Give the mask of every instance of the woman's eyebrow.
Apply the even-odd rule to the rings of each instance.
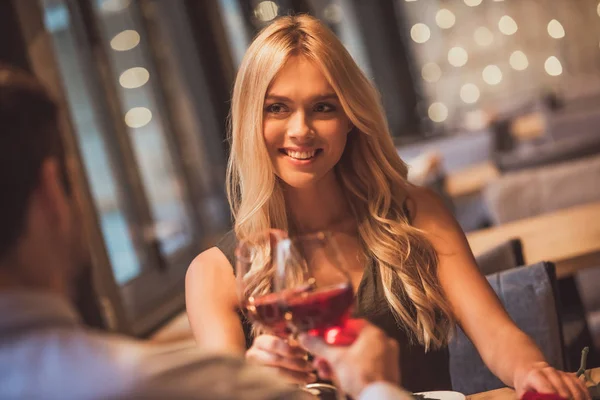
[[[323,93],[325,94],[320,94],[313,96],[308,100],[312,102],[316,101],[333,100],[338,100],[337,94],[333,93]],[[265,99],[269,101],[283,102],[287,102],[289,103],[293,102],[291,99],[285,96],[274,94],[268,94]]]

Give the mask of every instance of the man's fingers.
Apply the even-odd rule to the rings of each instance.
[[[329,346],[319,337],[314,336],[306,334],[302,334],[299,336],[299,340],[303,347],[307,349],[311,353],[312,353],[329,361],[331,361],[331,357],[335,352],[335,348]]]
[[[334,375],[333,370],[332,370],[330,365],[325,359],[317,357],[313,362],[313,366],[316,370],[320,378],[326,380],[333,380]]]

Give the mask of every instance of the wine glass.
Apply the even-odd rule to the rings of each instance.
[[[262,331],[287,339],[291,333],[284,318],[285,311],[280,300],[282,293],[279,293],[273,282],[277,253],[277,243],[288,235],[282,230],[271,229],[239,241],[236,251],[236,276],[238,295],[242,307],[247,317]]]
[[[345,268],[346,262],[332,234],[328,232],[318,232],[312,234],[281,238],[277,242],[274,261],[275,273],[273,285],[279,296],[279,310],[283,312],[286,329],[294,335],[301,333],[318,336],[331,345],[350,345],[356,338],[355,324],[348,323],[354,302],[354,295],[350,276]]]
[[[352,285],[349,275],[343,267],[345,263],[342,254],[330,233],[322,232],[289,238],[285,232],[272,229],[241,241],[236,249],[236,276],[240,301],[249,319],[262,331],[293,341],[300,332],[322,337],[329,345],[349,345],[354,341],[360,328],[359,324],[352,324],[349,318],[354,300]],[[317,383],[304,386],[305,389],[323,399],[331,398],[346,399],[344,393],[327,384]]]
[[[345,268],[346,262],[342,253],[332,234],[328,232],[318,232],[311,234],[280,239],[277,243],[274,261],[275,271],[274,284],[275,290],[283,295],[279,298],[280,310],[284,311],[283,317],[287,328],[294,336],[303,333],[320,337],[330,345],[343,346],[353,344],[362,325],[359,321],[350,318],[354,302],[353,288],[349,273]],[[318,383],[306,385],[305,389],[323,399],[347,399],[343,391],[328,384]]]

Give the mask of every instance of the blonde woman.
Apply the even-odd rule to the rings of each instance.
[[[193,261],[186,278],[187,313],[198,342],[218,351],[244,352],[249,361],[270,366],[293,381],[306,382],[316,379],[302,349],[276,337],[262,334],[252,339],[246,322],[236,313],[237,301],[233,266],[236,240],[274,227],[300,234],[320,230],[332,231],[344,253],[357,298],[357,313],[381,328],[399,343],[402,384],[411,391],[450,389],[447,343],[453,324],[457,321],[474,343],[486,364],[499,378],[522,393],[527,390],[556,393],[581,400],[587,396],[585,389],[574,377],[549,367],[535,343],[512,323],[476,265],[463,233],[440,199],[427,190],[410,185],[406,180],[407,168],[396,153],[377,92],[333,33],[317,20],[308,16],[280,17],[258,35],[246,53],[236,79],[231,108],[231,153],[228,169],[228,193],[236,228],[215,247],[203,252]],[[269,289],[269,271],[259,271],[251,289],[257,295]],[[327,267],[324,273],[316,279],[327,279]]]

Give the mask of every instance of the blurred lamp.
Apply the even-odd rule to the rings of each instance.
[[[110,13],[118,12],[123,10],[129,6],[131,2],[131,0],[105,0],[100,3],[100,10],[104,12],[112,12]]]
[[[509,62],[512,68],[518,71],[521,71],[527,69],[528,65],[529,65],[527,56],[526,56],[524,52],[517,50],[512,53],[510,57]]]
[[[416,23],[411,29],[410,33],[412,40],[418,43],[424,43],[429,40],[431,35],[429,27],[425,24],[421,23]]]
[[[460,47],[454,47],[449,50],[448,55],[448,60],[450,64],[456,67],[462,67],[467,63],[468,59],[468,53],[464,48]]]
[[[134,67],[128,69],[121,74],[119,78],[119,82],[121,86],[128,89],[132,89],[140,87],[147,83],[149,79],[149,73],[147,69],[142,67]]]
[[[461,87],[460,94],[461,99],[467,104],[471,104],[475,103],[479,100],[480,94],[480,90],[476,85],[471,83],[467,83]]]
[[[482,75],[483,79],[487,84],[491,85],[495,85],[499,84],[502,80],[502,73],[499,67],[495,65],[489,65],[484,68]]]
[[[493,41],[494,37],[493,33],[486,27],[482,26],[475,30],[474,35],[475,42],[479,45],[483,47],[490,45]]]
[[[428,82],[432,83],[437,82],[441,78],[442,72],[439,66],[435,63],[427,63],[422,67],[421,74],[423,79]]]
[[[151,121],[152,117],[152,113],[148,108],[144,107],[134,107],[128,111],[125,115],[125,122],[129,127],[134,128],[140,128],[146,125]]]
[[[332,3],[325,8],[323,12],[324,16],[326,20],[332,23],[339,23],[342,21],[343,17],[343,11],[339,4]]]
[[[558,20],[554,19],[548,23],[547,29],[548,33],[552,38],[559,39],[564,37],[565,36],[565,32],[564,28]]]
[[[453,27],[456,21],[455,15],[449,10],[447,9],[440,9],[436,14],[436,15],[435,19],[438,26],[443,29],[448,29]]]
[[[266,22],[273,20],[278,14],[278,5],[273,1],[261,1],[257,6],[254,11],[255,17],[261,21]]]
[[[132,49],[136,47],[140,42],[140,36],[138,32],[134,30],[124,30],[116,35],[111,39],[110,44],[111,48],[116,51],[127,51]]]
[[[442,122],[446,120],[448,116],[448,109],[443,103],[439,102],[435,102],[430,105],[428,111],[428,115],[431,120],[435,122]]]
[[[546,61],[544,66],[547,73],[551,76],[558,76],[562,74],[563,70],[561,63],[557,57],[553,56],[550,56]]]
[[[514,19],[507,15],[506,15],[502,17],[501,17],[498,23],[499,29],[503,34],[508,35],[512,35],[516,33],[518,29],[518,28],[517,24]]]

